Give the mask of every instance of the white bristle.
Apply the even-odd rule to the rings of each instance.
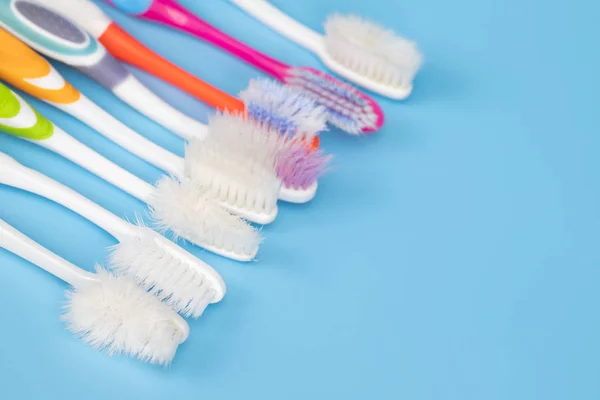
[[[115,276],[101,268],[97,267],[98,281],[91,282],[84,287],[72,290],[67,293],[68,301],[62,318],[66,323],[68,329],[78,336],[86,343],[99,350],[105,350],[109,355],[122,354],[136,357],[143,361],[167,366],[172,360],[179,345],[186,338],[187,333],[182,331],[180,325],[176,322],[179,317],[175,312],[156,298],[139,287],[134,281],[124,277]]]
[[[155,192],[148,202],[150,206],[152,216],[161,232],[172,232],[176,238],[182,238],[208,250],[235,259],[249,261],[255,257],[262,239],[260,233],[246,222],[223,209],[210,193],[210,188],[187,179],[180,180],[168,177],[164,177],[157,183]]]
[[[281,134],[286,135],[299,133],[311,138],[319,132],[326,129],[327,115],[327,109],[319,105],[302,90],[296,87],[281,84],[273,80],[267,79],[253,79],[245,90],[238,95],[245,103],[251,118],[257,122],[268,125],[268,127],[279,130]]]
[[[224,205],[237,209],[242,209],[259,214],[270,214],[276,211],[278,194],[281,184],[276,172],[276,157],[281,142],[276,134],[267,135],[263,128],[247,121],[237,115],[219,114],[210,119],[208,136],[203,141],[193,141],[186,147],[186,177],[194,184],[208,188],[211,194]]]
[[[197,318],[201,316],[207,306],[217,296],[210,279],[187,262],[176,255],[167,246],[163,246],[154,238],[155,232],[146,227],[139,227],[140,234],[133,237],[127,237],[111,249],[110,258],[110,265],[116,273],[132,277],[144,288],[183,315]]]
[[[376,82],[393,87],[408,87],[412,85],[412,81],[422,62],[422,57],[415,43],[398,36],[394,32],[374,23],[352,15],[345,16],[339,15],[333,15],[325,22],[325,41],[328,54],[335,60],[347,68]]]

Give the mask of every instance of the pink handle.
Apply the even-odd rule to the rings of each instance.
[[[286,72],[290,66],[259,52],[201,20],[174,0],[154,0],[148,10],[137,16],[164,24],[182,30],[213,44],[218,47],[244,60],[259,69],[275,77],[280,80],[284,79]]]

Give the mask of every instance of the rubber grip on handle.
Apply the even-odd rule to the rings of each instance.
[[[33,50],[15,36],[0,28],[0,79],[37,98],[54,103],[63,104],[70,104],[78,101],[81,96],[80,92],[64,80],[46,59]]]
[[[34,140],[42,140],[51,137],[54,131],[54,126],[50,121],[39,113],[19,96],[4,85],[0,84],[0,130],[11,135]]]
[[[243,113],[245,108],[244,103],[240,100],[212,86],[165,59],[141,43],[113,22],[99,38],[99,40],[113,56],[120,60],[140,68],[164,80],[217,109],[224,111]]]

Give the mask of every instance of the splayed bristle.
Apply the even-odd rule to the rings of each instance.
[[[170,242],[164,244],[165,239],[147,227],[139,227],[138,235],[125,238],[118,244],[111,249],[109,261],[112,269],[118,274],[130,276],[144,288],[174,309],[183,315],[195,318],[201,316],[205,309],[215,298],[217,293],[210,279],[204,274],[199,265],[193,265],[176,254],[169,245],[174,245]]]
[[[251,119],[269,129],[278,130],[283,136],[288,136],[301,134],[310,139],[319,132],[325,130],[327,117],[325,108],[319,105],[310,97],[296,88],[284,85],[272,80],[264,79],[250,80],[248,88],[240,93],[240,98],[245,102],[248,114]]]
[[[289,69],[285,78],[285,83],[301,90],[318,104],[326,108],[328,121],[333,125],[348,133],[355,134],[377,131],[383,124],[383,112],[380,106],[370,97],[352,86],[318,70],[311,68],[302,67]]]
[[[283,180],[283,184],[288,188],[300,190],[305,190],[315,183],[319,177],[323,175],[326,171],[327,167],[331,161],[332,157],[321,150],[308,150],[304,141],[294,140],[287,142],[278,156],[277,162],[278,174]]]
[[[395,88],[404,88],[412,86],[412,82],[422,62],[422,57],[415,43],[398,36],[392,31],[372,22],[365,20],[358,16],[332,15],[325,23],[325,39],[327,52],[335,60],[347,68],[375,82]]]
[[[155,192],[148,202],[151,210],[151,216],[156,222],[157,229],[164,233],[171,232],[176,239],[181,238],[191,242],[208,250],[235,259],[247,261],[253,259],[257,252],[262,239],[258,231],[243,220],[224,210],[211,192],[211,188],[197,183],[185,178],[181,180],[174,178],[164,177],[157,183]]]
[[[68,329],[94,348],[105,351],[110,355],[116,354],[132,356],[149,363],[168,365],[172,360],[180,343],[185,340],[187,333],[181,330],[181,324],[186,324],[175,312],[156,298],[139,287],[134,281],[124,277],[116,276],[97,266],[97,280],[81,288],[73,289],[67,292],[68,303],[64,307],[65,311],[62,318],[66,323]]]
[[[209,121],[209,134],[205,140],[190,142],[186,150],[186,177],[194,184],[209,188],[212,195],[223,204],[261,214],[271,214],[277,210],[277,198],[281,182],[277,176],[275,168],[275,162],[278,149],[278,142],[274,135],[265,135],[262,127],[244,120],[242,117],[228,114],[218,114]]]

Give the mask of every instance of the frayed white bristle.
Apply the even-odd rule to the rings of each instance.
[[[422,62],[422,56],[415,43],[398,36],[392,31],[372,22],[357,16],[350,15],[346,16],[336,14],[328,18],[325,24],[325,39],[327,52],[334,60],[347,68],[376,82],[393,87],[410,87],[414,78]]]
[[[186,148],[185,176],[195,185],[200,185],[209,189],[211,194],[224,205],[258,214],[271,214],[277,211],[277,199],[281,183],[276,174],[276,159],[280,141],[276,134],[267,135],[262,127],[247,121],[239,116],[227,114],[218,114],[209,121],[209,135],[202,141],[192,141]]]
[[[211,189],[204,185],[196,183],[188,179],[179,180],[175,178],[164,177],[157,183],[155,192],[148,202],[150,206],[152,218],[156,221],[158,229],[162,232],[172,232],[176,238],[182,238],[208,250],[234,259],[248,261],[253,259],[257,252],[262,239],[260,233],[246,222],[223,209],[210,193]]]
[[[323,106],[317,104],[314,99],[307,95],[299,88],[287,85],[283,85],[275,81],[267,79],[252,79],[248,87],[238,95],[246,104],[248,114],[252,120],[263,125],[267,128],[277,130],[283,135],[301,135],[305,137],[312,138],[321,131],[326,130],[327,114],[327,109]]]
[[[163,365],[168,365],[174,357],[178,346],[187,338],[187,332],[182,331],[181,324],[186,324],[175,312],[156,298],[142,289],[132,280],[114,275],[97,266],[97,281],[91,282],[84,287],[71,290],[67,294],[68,299],[62,319],[66,322],[67,328],[86,343],[99,350],[104,350],[111,355],[115,354],[133,356],[145,362]]]
[[[195,266],[184,260],[156,239],[155,235],[161,236],[149,228],[140,226],[138,230],[138,235],[125,238],[118,244],[111,249],[109,261],[112,268],[118,274],[132,277],[144,288],[184,316],[196,318],[200,317],[206,308],[215,298],[217,293],[210,279]]]

